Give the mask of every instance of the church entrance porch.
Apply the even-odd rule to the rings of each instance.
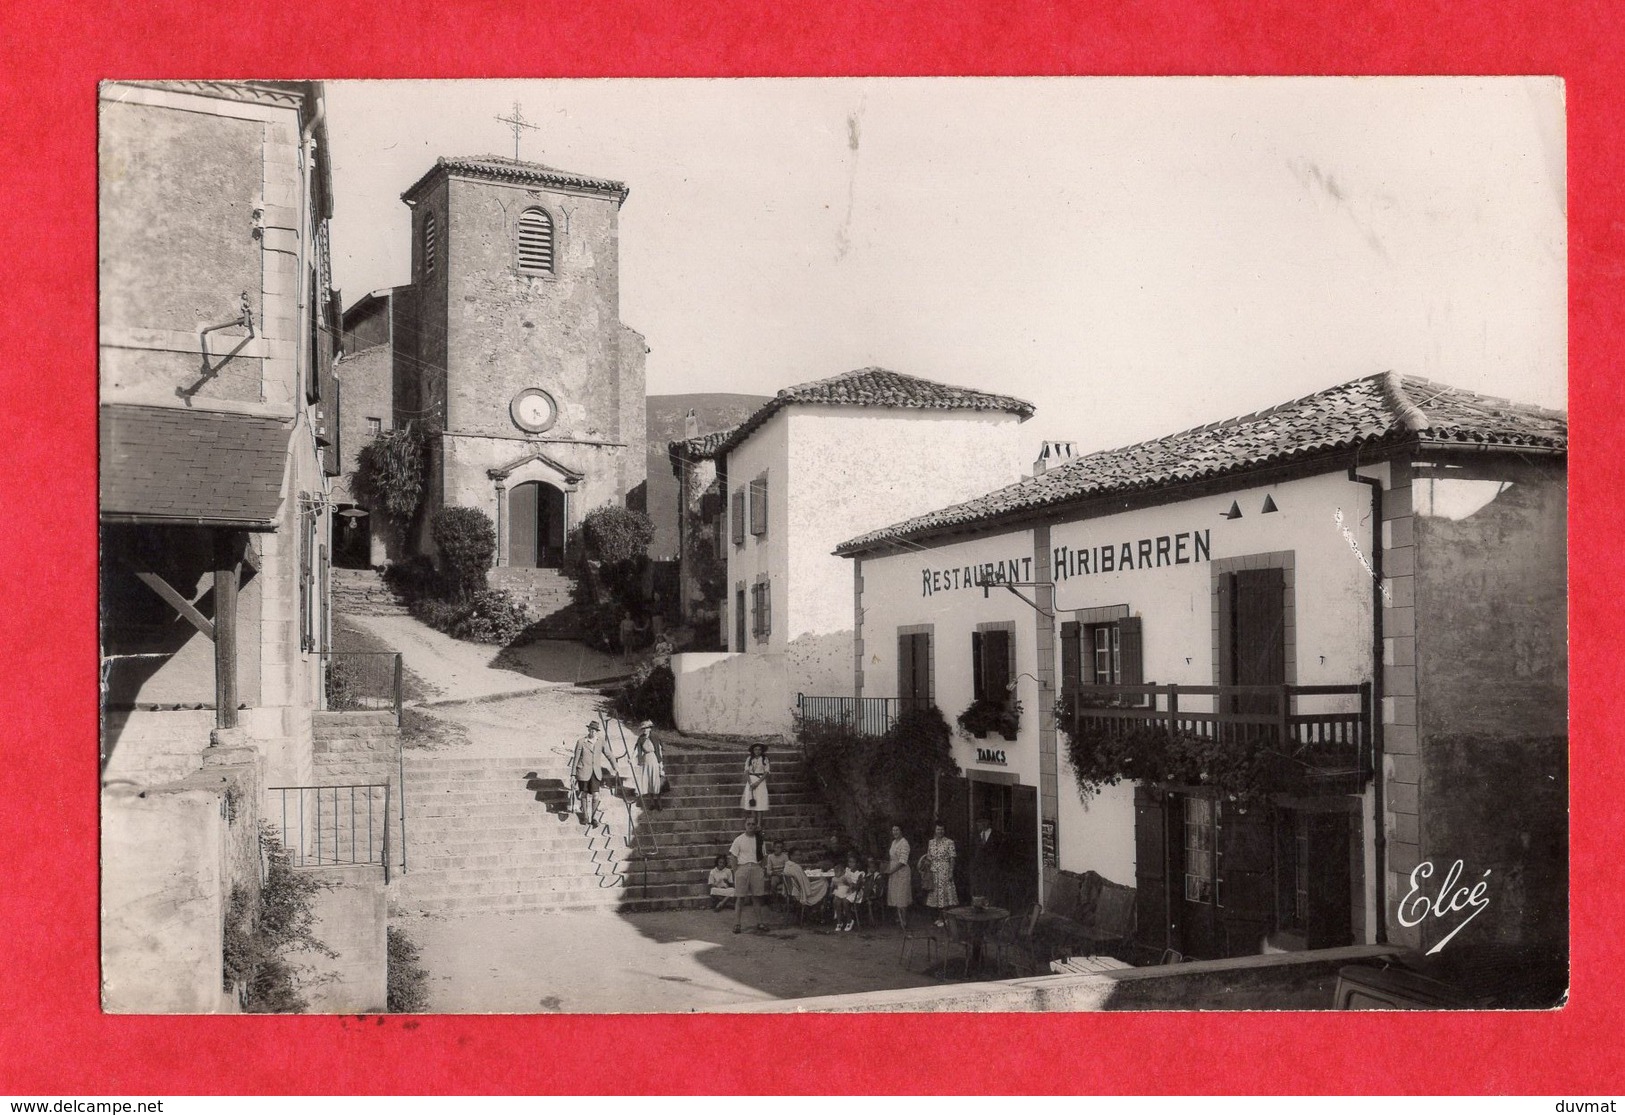
[[[553,485],[538,481],[529,481],[515,485],[509,494],[508,523],[508,565],[521,568],[560,568],[563,562],[565,538],[565,493]]]

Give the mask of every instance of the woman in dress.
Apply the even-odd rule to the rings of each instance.
[[[638,734],[633,746],[634,778],[639,792],[650,810],[660,810],[664,807],[660,798],[665,789],[665,779],[662,748],[652,736],[653,722],[645,719],[638,727]]]
[[[944,926],[943,911],[958,905],[957,894],[954,881],[956,850],[955,842],[946,835],[945,827],[938,822],[928,843],[926,854],[922,859],[922,866],[927,875],[929,890],[925,903],[937,911],[936,926]]]
[[[750,747],[745,770],[745,783],[741,798],[741,808],[753,813],[765,813],[769,807],[768,778],[771,769],[767,754],[767,747],[763,744],[755,744]]]
[[[889,849],[887,870],[887,904],[895,909],[900,929],[907,933],[907,911],[912,902],[911,871],[909,863],[910,847],[899,826],[893,825],[891,829],[892,842]]]

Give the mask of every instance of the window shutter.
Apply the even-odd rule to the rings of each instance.
[[[749,488],[750,502],[750,532],[754,535],[765,535],[767,531],[767,481],[765,476],[750,482]]]
[[[554,270],[554,243],[552,219],[543,209],[530,209],[521,215],[518,222],[518,263],[520,272],[542,274],[552,274]]]
[[[744,587],[740,585],[736,590],[735,643],[735,652],[744,650],[746,646],[746,595]]]
[[[898,653],[897,666],[898,670],[897,695],[906,702],[915,696],[914,687],[915,672],[914,651],[914,636],[900,634],[897,641]]]
[[[772,627],[771,582],[766,580],[762,583],[763,615],[763,629],[762,634],[764,641],[770,636]]]
[[[730,512],[732,539],[735,545],[743,545],[745,537],[745,525],[744,521],[745,507],[745,498],[743,488],[733,492],[730,501]]]
[[[1137,617],[1130,617],[1118,621],[1120,640],[1121,666],[1121,684],[1126,685],[1140,685],[1144,683],[1141,618]]]
[[[985,692],[985,686],[983,657],[984,637],[981,631],[973,631],[971,636],[972,640],[973,675],[973,700],[984,700]]]
[[[1061,676],[1063,693],[1077,687],[1081,682],[1081,624],[1073,621],[1063,622],[1061,629]]]

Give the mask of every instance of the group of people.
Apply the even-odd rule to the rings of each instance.
[[[894,912],[900,931],[908,932],[908,913],[914,901],[916,879],[938,926],[943,925],[946,911],[961,904],[955,877],[959,851],[941,823],[936,824],[924,852],[916,862],[900,826],[893,825],[886,862],[870,856],[866,866],[857,852],[845,853],[844,865],[836,852],[831,877],[813,879],[790,857],[782,841],[774,842],[769,851],[757,815],[766,806],[765,769],[759,786],[761,809],[753,807],[744,832],[733,841],[726,854],[718,856],[708,876],[708,887],[718,912],[732,899],[736,913],[734,933],[742,933],[745,908],[757,908],[757,930],[765,930],[763,903],[770,894],[781,894],[809,905],[821,902],[827,892],[832,899],[836,931],[850,931],[856,927],[857,911],[862,902],[883,900],[875,884],[884,880],[883,901]],[[979,897],[998,896],[1004,843],[988,817],[979,817],[968,866],[972,890]],[[747,795],[752,794],[752,767],[747,763]]]
[[[601,822],[597,796],[604,787],[619,787],[624,782],[599,720],[587,723],[585,735],[576,741],[569,762],[567,776],[572,784],[578,816],[583,825],[591,827]],[[645,719],[636,727],[636,736],[628,750],[633,785],[645,808],[658,811],[664,808],[663,796],[669,789],[661,745],[653,737],[654,722]]]

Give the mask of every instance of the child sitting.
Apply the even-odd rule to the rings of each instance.
[[[863,876],[858,856],[853,854],[848,856],[845,869],[837,871],[835,882],[834,900],[836,931],[850,931],[855,928],[855,903],[861,899]]]
[[[728,899],[735,897],[734,877],[726,855],[719,855],[708,875],[709,892],[717,900],[713,909],[720,911],[726,907]]]

